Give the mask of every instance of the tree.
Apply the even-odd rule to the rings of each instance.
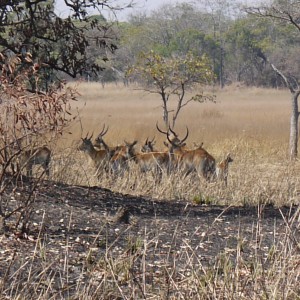
[[[291,106],[290,129],[290,140],[289,142],[290,158],[295,159],[298,153],[298,144],[299,122],[299,117],[298,98],[300,94],[300,79],[299,75],[300,67],[300,61],[297,55],[293,61],[294,66],[298,64],[297,73],[293,73],[291,68],[286,69],[286,65],[284,61],[286,61],[288,57],[284,57],[281,65],[283,69],[281,69],[268,59],[273,69],[283,81],[291,94]],[[300,28],[300,2],[293,0],[277,0],[271,6],[251,7],[246,9],[247,12],[256,16],[266,18],[270,18],[278,22],[279,25],[283,26],[287,24],[293,27],[298,33],[297,37],[299,40]]]
[[[26,0],[14,1],[6,0],[0,2],[0,51],[8,51],[13,54],[24,54],[27,52],[31,53],[33,61],[37,63],[42,62],[39,72],[43,74],[46,81],[54,72],[62,72],[74,78],[87,72],[98,72],[102,68],[90,58],[88,54],[90,49],[97,47],[102,50],[102,59],[107,60],[106,51],[114,52],[118,47],[116,41],[116,37],[112,24],[108,22],[102,17],[89,16],[87,12],[88,8],[98,9],[99,12],[105,8],[113,10],[113,0],[107,0],[103,1],[95,0],[76,0],[78,1],[65,0],[65,3],[73,13],[73,15],[64,19],[56,15],[54,11],[54,0],[38,0],[32,1]],[[128,5],[130,5],[130,0],[128,0]]]
[[[170,125],[172,129],[174,127],[178,116],[181,110],[192,101],[204,102],[206,100],[214,100],[213,96],[206,95],[203,93],[194,95],[190,98],[186,99],[186,93],[189,88],[196,84],[208,84],[212,82],[214,77],[210,62],[206,56],[198,57],[189,53],[185,56],[181,57],[165,58],[152,51],[148,53],[142,53],[136,65],[128,71],[128,76],[133,76],[144,84],[144,90],[161,96],[163,112],[163,120],[167,129]],[[169,99],[173,96],[177,98],[176,107],[172,109]],[[171,122],[170,119],[170,113],[173,113]]]
[[[267,22],[264,20],[259,20],[252,16],[248,16],[235,21],[226,33],[226,53],[227,51],[226,59],[228,72],[227,73],[228,79],[232,82],[240,82],[242,81],[249,85],[260,84],[260,77],[264,70],[265,72],[266,60],[265,55],[270,52],[273,44],[271,39],[273,38],[270,34],[273,30],[271,22]]]

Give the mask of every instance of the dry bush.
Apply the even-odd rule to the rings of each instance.
[[[5,50],[0,56],[0,76],[1,80],[0,97],[0,218],[0,232],[12,229],[19,231],[20,235],[27,231],[34,208],[34,192],[39,182],[48,172],[48,165],[51,149],[58,135],[60,135],[70,121],[69,117],[70,101],[76,99],[76,91],[70,88],[66,88],[63,84],[50,86],[48,91],[39,90],[39,65],[32,62],[30,52],[25,55],[15,55]],[[28,176],[32,171],[32,163],[35,167],[37,163],[44,166],[44,171],[35,173],[37,180],[26,187],[23,184],[25,169]],[[28,187],[31,191],[30,196],[22,198],[23,193]],[[15,218],[13,223],[7,226],[7,220]],[[22,195],[15,198],[15,194]],[[31,90],[34,85],[36,90]],[[10,206],[13,199],[14,204]]]

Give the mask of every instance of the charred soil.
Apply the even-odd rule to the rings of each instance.
[[[151,285],[154,295],[155,283],[170,277],[178,283],[185,276],[189,277],[190,268],[203,272],[209,268],[214,268],[222,255],[227,257],[234,266],[240,256],[245,261],[249,262],[259,258],[267,262],[272,248],[285,240],[287,229],[294,232],[293,237],[299,240],[299,230],[293,226],[289,227],[288,223],[295,213],[297,207],[286,207],[276,208],[270,205],[263,205],[256,207],[230,207],[195,205],[184,201],[160,200],[150,199],[117,193],[98,187],[70,186],[48,181],[39,183],[34,193],[34,207],[30,222],[30,230],[27,236],[20,236],[12,228],[0,236],[1,249],[0,266],[1,289],[3,295],[13,295],[12,286],[18,282],[14,289],[22,292],[26,299],[36,299],[37,295],[45,293],[49,298],[56,299],[68,298],[78,294],[82,287],[88,285],[93,296],[97,294],[97,288],[103,284],[103,278],[111,278],[107,281],[110,288],[101,294],[104,299],[123,299],[133,294],[131,284],[136,285],[138,298],[146,298],[144,285]],[[121,271],[116,266],[118,261],[127,259],[132,258],[130,266]],[[16,188],[14,192],[15,197],[23,197]],[[168,289],[169,296],[175,293]],[[112,258],[116,263],[109,262]],[[171,275],[166,270],[172,270]]]

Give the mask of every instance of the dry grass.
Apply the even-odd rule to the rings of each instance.
[[[217,98],[217,104],[209,103],[193,103],[182,110],[175,130],[184,134],[186,125],[190,128],[190,135],[189,140],[191,144],[195,141],[199,142],[203,141],[207,147],[220,146],[229,139],[237,142],[241,139],[252,140],[264,142],[277,142],[285,147],[288,140],[290,101],[288,91],[268,90],[253,88],[248,89],[244,88],[235,89],[231,88],[216,92]],[[109,143],[122,143],[124,138],[142,140],[149,136],[156,136],[158,141],[162,141],[163,137],[157,132],[155,125],[157,121],[162,124],[162,114],[161,101],[158,95],[146,93],[133,87],[127,88],[123,86],[108,86],[103,89],[100,84],[92,83],[83,83],[78,87],[81,94],[80,100],[77,104],[80,112],[84,132],[98,132],[104,123],[110,126],[110,130],[107,139]],[[79,126],[73,126],[72,131],[75,139],[81,134]]]
[[[81,83],[78,87],[81,94],[80,100],[74,106],[74,110],[79,111],[81,123],[74,124],[70,129],[71,135],[67,135],[62,138],[53,161],[53,178],[70,184],[99,185],[116,191],[138,195],[142,194],[161,199],[184,199],[201,203],[232,204],[243,205],[247,204],[270,203],[278,205],[295,203],[299,203],[299,161],[292,165],[288,159],[289,111],[290,110],[289,95],[287,91],[261,89],[257,88],[227,88],[221,91],[216,91],[217,103],[193,103],[183,110],[175,130],[182,136],[185,134],[185,127],[188,126],[190,133],[188,140],[188,146],[193,147],[194,142],[199,143],[204,142],[204,147],[218,160],[222,159],[225,154],[230,152],[235,160],[230,167],[230,175],[228,189],[219,183],[208,184],[197,176],[191,176],[183,180],[180,175],[164,176],[161,185],[157,183],[151,174],[141,175],[134,164],[127,175],[113,178],[104,174],[97,180],[95,176],[95,170],[86,164],[86,157],[76,149],[81,137],[88,133],[96,135],[101,129],[104,123],[110,127],[105,139],[109,145],[123,144],[124,140],[131,141],[138,139],[139,145],[148,137],[155,137],[158,150],[163,148],[164,136],[157,132],[155,125],[158,120],[161,125],[162,111],[160,99],[157,95],[146,93],[133,87],[128,88],[121,85],[113,85],[102,88],[101,84],[91,83]],[[62,156],[61,148],[65,148]]]
[[[186,238],[180,241],[180,229],[188,220],[188,215],[162,220],[153,216],[153,221],[147,225],[109,225],[100,223],[98,234],[86,238],[82,235],[73,240],[69,234],[75,226],[72,222],[73,213],[88,223],[96,214],[89,208],[65,205],[56,200],[67,225],[60,233],[61,224],[56,224],[61,237],[59,243],[66,252],[56,250],[51,234],[42,234],[43,222],[39,225],[41,229],[34,247],[34,254],[26,254],[26,260],[20,261],[17,251],[2,251],[9,265],[0,279],[0,290],[4,299],[210,299],[299,299],[299,242],[298,238],[300,214],[299,208],[289,217],[282,216],[282,220],[263,219],[262,211],[265,204],[287,205],[299,202],[299,162],[291,164],[288,159],[289,93],[282,91],[256,89],[230,88],[217,93],[217,104],[191,104],[182,114],[176,130],[184,135],[186,125],[190,128],[189,146],[203,141],[206,149],[219,160],[226,153],[230,151],[234,159],[231,167],[228,188],[218,182],[209,183],[195,175],[182,179],[181,174],[164,175],[159,185],[150,173],[141,174],[134,164],[121,176],[112,177],[104,173],[96,180],[94,169],[86,164],[86,157],[76,150],[80,137],[92,132],[97,133],[105,123],[111,127],[105,140],[112,145],[136,139],[142,141],[148,137],[156,137],[158,148],[162,147],[163,137],[155,130],[155,123],[161,119],[160,103],[158,97],[120,86],[110,86],[103,89],[99,84],[81,84],[79,89],[83,95],[78,103],[83,130],[78,122],[70,128],[71,135],[64,135],[55,147],[51,168],[51,179],[70,184],[106,187],[119,192],[171,200],[185,199],[196,204],[257,205],[257,216],[250,218],[250,228],[243,231],[238,217],[232,224],[221,218],[227,207],[216,218],[196,221],[191,230],[183,229]],[[218,240],[211,240],[210,231],[237,246],[221,249],[211,261],[205,263],[205,247],[212,244],[218,250]],[[174,229],[167,244],[160,241],[164,228],[159,221]],[[231,236],[221,224],[239,232]],[[267,247],[263,245],[271,234],[271,244]],[[3,235],[0,240],[9,243],[11,239]],[[18,269],[12,264],[13,260],[21,262]],[[82,250],[75,254],[71,245]],[[192,244],[191,239],[197,237],[197,244]],[[267,227],[265,222],[275,222]],[[55,253],[55,259],[48,253]],[[127,242],[121,245],[120,239]]]

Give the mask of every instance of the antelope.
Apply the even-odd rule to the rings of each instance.
[[[220,162],[217,164],[215,172],[215,175],[218,180],[220,180],[224,181],[225,185],[226,186],[227,186],[227,182],[228,174],[229,163],[233,162],[233,160],[231,157],[230,153],[228,153],[225,158]]]
[[[160,151],[150,151],[148,152],[144,152],[134,153],[133,159],[138,165],[141,171],[142,172],[153,171],[155,175],[156,173],[158,176],[158,178],[160,182],[162,176],[162,172],[164,168],[168,170],[169,172],[170,155],[168,151],[158,152]]]
[[[170,160],[170,156],[168,151],[163,151],[161,152],[154,150],[154,137],[150,142],[147,138],[144,144],[141,149],[141,153],[136,153],[134,158],[136,162],[140,167],[141,171],[144,172],[154,169],[155,173],[160,173],[161,176],[162,167],[167,166]]]
[[[26,175],[31,177],[32,175],[32,170],[34,165],[41,165],[43,168],[48,178],[50,174],[49,170],[49,166],[51,158],[51,152],[48,147],[44,146],[43,146],[32,149],[26,150],[21,154],[20,159],[20,164],[21,168],[25,167],[26,171]]]
[[[178,143],[180,143],[180,139],[179,139],[177,134],[172,130],[171,130],[170,125],[168,131],[164,131],[162,130],[158,127],[158,123],[156,123],[156,127],[159,132],[167,136],[168,135],[169,135],[169,139],[173,142],[177,144]],[[170,143],[169,145],[168,139],[164,141],[164,145],[166,146],[166,150],[168,151],[171,145]],[[171,132],[172,136],[170,137],[169,131],[170,132]]]
[[[151,141],[147,138],[144,144],[141,148],[141,152],[146,153],[151,152],[155,152],[154,147],[155,144],[154,137]]]
[[[111,165],[113,172],[120,171],[124,172],[123,171],[127,168],[128,168],[128,161],[132,159],[134,156],[134,147],[137,143],[136,139],[135,141],[131,143],[124,141],[125,145],[121,146],[118,146],[118,148],[110,159]]]
[[[134,148],[137,142],[129,143],[125,141],[125,145],[112,159],[113,163],[117,166],[124,166],[129,160],[133,160],[139,167],[141,172],[146,172],[152,170],[159,175],[159,179],[161,179],[162,172],[162,168],[168,164],[169,160],[169,153],[167,152],[149,151],[153,149],[153,139],[151,142],[147,139],[140,152],[136,152]],[[142,152],[143,150],[149,152]]]
[[[93,165],[96,169],[96,173],[99,174],[100,167],[101,168],[106,167],[109,159],[110,158],[110,154],[104,149],[100,149],[100,150],[95,148],[91,140],[93,135],[89,136],[91,137],[86,136],[85,138],[81,138],[82,142],[78,148],[78,150],[83,152],[86,153],[89,159],[89,163]]]
[[[215,161],[214,157],[207,152],[203,147],[202,149],[202,143],[198,148],[190,150],[185,148],[186,146],[185,142],[189,134],[188,127],[187,132],[185,137],[179,142],[173,140],[169,138],[169,133],[167,133],[167,138],[170,145],[170,152],[175,162],[179,168],[183,169],[185,176],[189,175],[192,171],[197,171],[197,173],[202,175],[205,179],[209,180],[214,177],[215,171]],[[175,133],[171,131],[174,134]]]

